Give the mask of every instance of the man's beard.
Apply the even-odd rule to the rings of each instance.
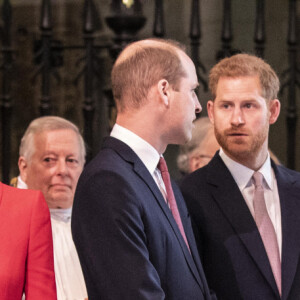
[[[226,153],[232,158],[238,161],[246,161],[252,158],[257,156],[266,140],[268,136],[269,125],[267,123],[262,130],[255,134],[249,131],[245,132],[245,130],[232,129],[220,131],[215,127],[215,135],[218,142],[224,151]],[[240,140],[232,141],[235,137],[229,137],[227,133],[233,133],[234,131],[241,132],[241,131],[247,134],[247,137],[245,137],[245,140]]]

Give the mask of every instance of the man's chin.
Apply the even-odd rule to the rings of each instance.
[[[230,157],[234,160],[239,163],[244,164],[248,161],[252,160],[252,159],[255,155],[253,157],[253,152],[252,152],[248,150],[246,151],[233,151],[229,153],[229,157]]]
[[[250,155],[251,155],[251,151],[249,150],[249,146],[248,146],[245,144],[235,144],[233,145],[228,146],[230,147],[225,146],[227,145],[221,146],[225,153],[232,157],[246,157]]]
[[[56,193],[52,195],[48,201],[47,201],[49,208],[64,208],[62,209],[70,208],[73,204],[73,195],[68,194],[70,193],[60,192],[56,192]]]

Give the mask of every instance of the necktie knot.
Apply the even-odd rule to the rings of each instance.
[[[254,172],[253,177],[255,188],[263,188],[263,175],[259,172]]]

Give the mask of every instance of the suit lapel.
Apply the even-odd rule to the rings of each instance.
[[[203,285],[200,278],[194,261],[188,249],[182,236],[175,220],[164,198],[155,182],[153,178],[143,163],[130,147],[124,143],[114,138],[110,137],[105,139],[102,147],[108,147],[113,149],[126,161],[133,164],[133,169],[136,173],[145,183],[149,187],[162,211],[166,217],[171,227],[174,232],[182,250],[188,264],[198,283],[202,290],[204,290]],[[178,203],[177,196],[175,193],[175,197]]]
[[[199,274],[200,278],[201,278],[200,283],[206,295],[209,295],[209,290],[204,272],[200,258],[198,252],[194,235],[192,228],[190,217],[190,216],[186,207],[185,206],[185,202],[181,193],[177,185],[173,185],[174,194],[176,199],[180,199],[180,201],[177,200],[178,206],[178,208],[180,212],[183,225],[187,239],[189,243],[190,251],[190,253],[187,253],[186,257],[190,259],[192,254],[192,256],[194,261],[190,261],[190,266],[191,268],[195,267],[195,263],[198,271],[194,270],[194,274]],[[175,227],[179,230],[177,226]]]
[[[244,245],[257,266],[268,282],[278,296],[278,292],[275,280],[260,235],[254,220],[242,195],[234,179],[218,154],[217,154],[208,166],[208,178],[207,176],[208,183],[211,187],[213,198],[217,203],[221,211],[223,211],[225,217],[231,225],[233,229]]]
[[[282,298],[287,300],[292,285],[299,262],[300,242],[299,238],[300,234],[299,205],[299,190],[297,191],[293,186],[296,181],[291,174],[282,169],[278,168],[274,165],[275,174],[276,176],[281,206],[282,234],[282,277],[283,293]]]
[[[189,251],[181,234],[177,224],[173,216],[171,211],[165,201],[160,191],[151,175],[146,168],[139,158],[134,162],[134,170],[147,185],[153,194],[157,202],[167,219],[171,227],[174,232],[190,268],[201,288],[204,289],[201,281],[194,261]],[[177,201],[178,195],[174,194]]]

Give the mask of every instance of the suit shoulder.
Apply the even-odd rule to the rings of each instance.
[[[290,178],[292,179],[290,180],[295,180],[300,183],[300,172],[293,170],[281,165],[277,165],[275,169],[275,174],[284,176],[284,177],[286,176]]]
[[[180,188],[191,185],[196,184],[198,185],[199,184],[203,183],[205,178],[207,177],[207,166],[204,167],[199,169],[187,175],[181,180],[179,184]]]
[[[100,150],[96,156],[86,165],[85,169],[101,169],[99,168],[105,169],[105,168],[109,169],[110,167],[120,163],[125,162],[118,152],[113,149],[109,148],[105,148]]]
[[[24,198],[33,199],[37,199],[41,193],[40,191],[27,189],[21,189],[3,184],[1,184],[2,188],[2,197],[14,198],[15,202],[16,201],[24,200]]]
[[[45,202],[41,192],[40,191],[25,189],[20,189],[3,184],[1,184],[2,190],[2,200],[1,198],[2,205],[4,205],[8,204],[12,206],[20,207],[24,208],[28,206],[31,206],[37,203],[41,203]]]

